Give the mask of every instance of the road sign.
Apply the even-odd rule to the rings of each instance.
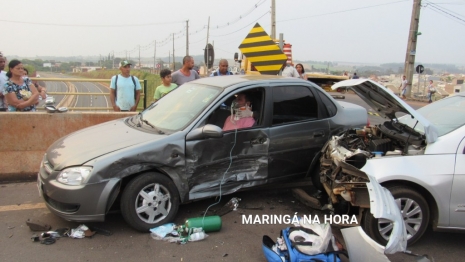
[[[417,65],[416,70],[416,72],[420,74],[423,73],[424,69],[424,66],[422,65]]]
[[[156,64],[156,68],[160,68],[162,66],[160,64]]]
[[[287,57],[279,47],[264,30],[257,22],[255,25],[243,41],[239,47],[241,51],[248,59],[252,64],[261,74],[274,75],[278,74],[279,71],[287,60]]]
[[[212,45],[211,44],[207,44],[204,50],[204,58],[205,64],[206,64],[208,69],[209,69],[213,66],[214,58],[214,50]],[[207,52],[208,54],[208,59],[207,56]]]

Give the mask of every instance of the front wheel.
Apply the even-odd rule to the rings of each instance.
[[[416,191],[408,187],[400,186],[390,187],[389,189],[395,200],[401,212],[407,232],[408,247],[413,244],[420,239],[420,238],[424,233],[429,223],[430,213],[429,207],[424,197]],[[382,245],[386,245],[392,231],[393,225],[390,221],[383,219],[375,219],[368,209],[363,216],[363,227],[366,233],[376,241]]]
[[[140,175],[130,181],[124,190],[121,199],[121,209],[123,217],[128,224],[135,229],[142,232],[149,232],[150,229],[169,222],[174,218],[178,210],[179,204],[179,195],[176,187],[172,180],[159,173],[149,172]]]

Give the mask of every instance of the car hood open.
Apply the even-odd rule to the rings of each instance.
[[[165,135],[160,135],[141,131],[132,127],[125,123],[126,119],[119,119],[93,126],[77,131],[59,139],[52,144],[46,152],[49,163],[53,165],[55,170],[60,170],[69,166],[81,165],[88,161],[100,156],[106,154],[131,146],[144,142],[157,140],[167,136]]]
[[[391,91],[378,83],[368,79],[352,79],[343,81],[337,83],[330,88],[335,91],[339,88],[346,88],[352,90],[381,116],[386,117],[392,120],[396,119],[396,113],[401,112],[410,115],[418,121],[424,128],[427,143],[434,143],[437,139],[438,135],[437,128],[419,113]]]

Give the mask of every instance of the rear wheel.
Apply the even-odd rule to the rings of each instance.
[[[430,211],[426,200],[420,193],[408,187],[396,186],[389,189],[395,200],[401,212],[407,232],[407,238],[409,246],[415,243],[424,233],[429,223]],[[389,239],[390,233],[391,235],[393,225],[390,221],[383,219],[377,219],[367,210],[363,217],[363,227],[366,233],[380,244],[386,245]]]
[[[121,209],[123,217],[130,226],[139,231],[148,233],[150,229],[169,222],[174,219],[179,207],[179,195],[176,187],[172,180],[159,173],[149,172],[140,175],[130,181],[124,190],[121,199]]]

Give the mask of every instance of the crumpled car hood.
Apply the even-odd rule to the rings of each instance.
[[[395,114],[398,112],[402,112],[406,114],[409,114],[421,123],[425,130],[425,134],[427,143],[434,143],[437,139],[438,135],[437,128],[419,113],[391,91],[385,87],[369,79],[352,79],[343,81],[337,83],[330,88],[335,91],[339,88],[348,88],[352,90],[363,100],[379,114],[392,120],[397,118]]]
[[[81,165],[90,160],[105,154],[144,142],[151,141],[166,137],[166,135],[159,135],[140,131],[125,124],[126,119],[118,119],[93,126],[77,131],[59,139],[52,144],[46,152],[48,161],[54,168],[54,170],[61,170],[66,167]]]

